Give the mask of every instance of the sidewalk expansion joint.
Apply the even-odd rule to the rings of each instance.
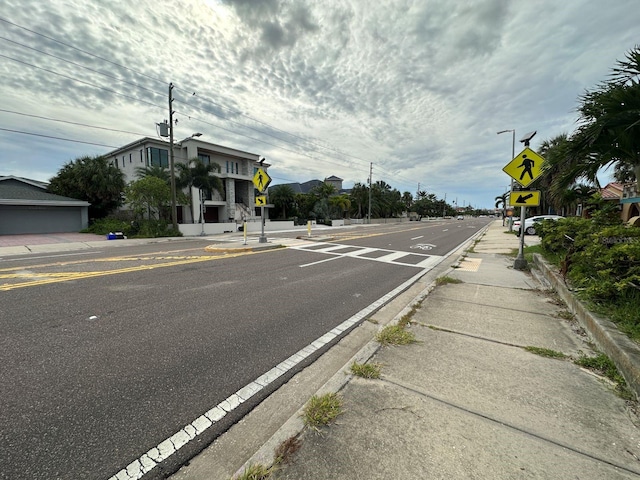
[[[501,341],[489,338],[471,334],[464,332],[445,328],[439,327],[435,325],[422,323],[417,321],[412,321],[410,322],[420,326],[434,330],[458,335],[489,342],[502,345],[514,347],[522,349],[526,347],[525,345],[520,345],[512,343],[506,342]]]
[[[640,471],[633,469],[579,449],[572,446],[518,426],[492,417],[488,415],[454,403],[438,397],[434,395],[420,390],[413,386],[405,384],[399,381],[383,378],[378,380],[390,384],[417,395],[434,401],[443,405],[479,418],[541,441],[567,450],[592,460],[627,472],[640,477]]]
[[[460,300],[455,298],[449,298],[445,296],[442,296],[441,299],[452,302],[457,303],[463,303],[472,305],[480,307],[485,307],[498,309],[505,310],[513,312],[525,313],[534,315],[538,315],[544,317],[549,317],[548,314],[539,312],[519,309],[501,306],[468,301],[464,300]],[[508,288],[509,290],[513,290],[513,288]]]

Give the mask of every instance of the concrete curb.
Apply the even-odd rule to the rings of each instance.
[[[277,244],[266,245],[246,246],[245,245],[239,246],[231,245],[219,246],[211,245],[204,248],[205,252],[216,253],[228,253],[247,252],[285,248],[285,245]]]
[[[600,350],[608,356],[615,364],[638,399],[640,399],[640,347],[617,329],[614,323],[591,312],[585,307],[567,287],[559,275],[554,272],[549,264],[538,254],[533,254],[534,262],[549,283],[567,305],[569,309],[576,317],[580,323],[588,332]]]

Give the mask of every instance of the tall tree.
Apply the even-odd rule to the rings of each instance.
[[[350,194],[352,209],[355,218],[363,218],[368,210],[369,188],[365,185],[359,182],[354,184]]]
[[[291,211],[295,203],[295,193],[293,189],[290,185],[277,185],[269,189],[269,200],[281,213],[281,218],[285,219],[286,217],[287,210]]]
[[[154,166],[138,167],[135,170],[138,177],[142,178],[151,177],[155,177],[160,179],[164,181],[168,184],[170,184],[170,172],[166,168],[159,165],[152,165]]]
[[[177,188],[188,188],[195,187],[205,194],[210,195],[215,190],[224,196],[224,187],[220,178],[214,175],[222,170],[217,163],[211,163],[205,164],[200,158],[194,157],[187,164],[181,163],[175,164],[179,174],[176,179],[176,184]],[[189,190],[187,197],[191,208],[193,207],[192,196]]]
[[[88,209],[90,218],[103,218],[120,206],[123,200],[123,193],[125,188],[124,173],[116,167],[110,164],[106,158],[101,156],[84,156],[66,163],[50,181],[48,189],[51,193],[87,201],[91,204]]]
[[[337,213],[337,218],[344,218],[346,213],[347,215],[351,206],[351,202],[348,194],[343,194],[334,196],[329,199],[329,203],[334,209]]]
[[[143,217],[146,212],[150,219],[155,214],[158,220],[162,220],[162,213],[167,210],[171,200],[171,191],[170,187],[166,182],[159,178],[154,176],[148,176],[130,183],[125,190],[125,196],[126,200],[131,206],[137,217]]]
[[[580,97],[581,104],[578,110],[580,115],[580,125],[571,142],[571,162],[565,170],[564,186],[568,186],[579,177],[593,180],[600,168],[621,163],[633,170],[637,181],[640,179],[640,46],[637,46],[626,54],[626,59],[618,62],[613,69],[611,77],[592,91],[588,91]]]

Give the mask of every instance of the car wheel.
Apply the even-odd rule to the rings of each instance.
[[[529,227],[525,230],[526,234],[531,235],[535,235],[535,229],[532,225],[531,227]]]

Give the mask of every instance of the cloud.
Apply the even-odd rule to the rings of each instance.
[[[539,141],[573,129],[578,95],[605,78],[616,59],[634,45],[640,15],[632,0],[623,0],[607,6],[586,0],[533,2],[412,0],[373,3],[355,0],[288,2],[280,0],[177,0],[171,9],[161,8],[153,0],[69,3],[65,1],[5,0],[8,19],[41,35],[4,23],[3,35],[32,49],[2,40],[2,54],[19,61],[0,58],[4,108],[31,113],[46,111],[49,116],[155,136],[155,124],[168,117],[168,84],[173,82],[178,137],[201,131],[204,139],[268,156],[275,177],[297,182],[337,174],[347,183],[366,181],[370,162],[374,162],[374,175],[401,190],[415,190],[418,181],[440,195],[484,188],[490,203],[509,181],[500,169],[512,150],[509,135],[496,136],[496,131],[514,127],[518,134],[537,129]],[[11,162],[27,157],[37,161],[31,147],[38,149],[41,166],[32,170],[54,172],[65,161],[88,152],[89,147],[68,144],[49,151],[44,143],[0,132],[0,142],[20,145],[11,151]],[[137,139],[133,135],[75,128],[65,131],[44,121],[23,121],[0,111],[0,127],[17,126],[25,131],[48,132],[118,145]],[[58,39],[70,46],[48,40],[44,35]]]

